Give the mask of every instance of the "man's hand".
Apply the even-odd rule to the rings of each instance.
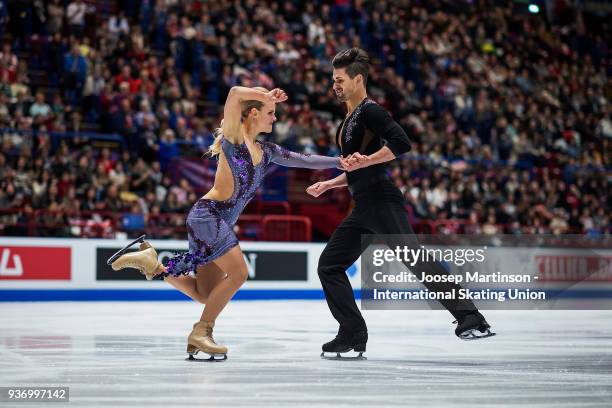
[[[328,182],[322,181],[324,182],[318,182],[310,186],[306,189],[306,192],[310,195],[314,197],[318,197],[326,191],[330,189],[331,187]]]
[[[367,156],[361,154],[357,152],[350,155],[345,158],[341,158],[340,160],[342,168],[346,171],[349,172],[371,165],[371,159]]]

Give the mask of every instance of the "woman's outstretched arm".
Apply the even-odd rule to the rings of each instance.
[[[277,164],[288,167],[293,167],[313,169],[341,168],[340,157],[332,157],[317,155],[303,154],[289,151],[276,144],[268,142],[263,142],[264,146],[266,146],[271,156],[270,161]]]

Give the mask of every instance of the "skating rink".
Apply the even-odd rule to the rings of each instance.
[[[230,348],[228,361],[215,363],[189,362],[185,360],[186,339],[193,323],[200,318],[201,306],[191,302],[86,302],[0,303],[0,386],[70,386],[70,406],[195,406],[199,407],[330,406],[444,406],[612,407],[612,311],[490,311],[485,314],[498,335],[482,341],[460,341],[454,335],[451,315],[441,311],[364,311],[370,334],[366,361],[331,361],[319,359],[320,345],[334,336],[336,327],[324,301],[235,301],[230,304],[217,322],[215,338]],[[5,406],[32,406],[25,403],[0,403]]]

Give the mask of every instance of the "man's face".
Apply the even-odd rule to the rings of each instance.
[[[345,68],[339,68],[333,70],[333,89],[337,97],[342,103],[348,100],[356,90],[356,80],[359,76],[355,76],[352,80],[347,73]]]
[[[334,70],[333,74],[334,86],[334,92],[336,96],[340,102],[345,102],[350,96],[353,90],[353,81],[348,75],[345,68],[338,68]]]

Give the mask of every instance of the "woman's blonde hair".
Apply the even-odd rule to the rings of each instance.
[[[257,100],[247,100],[240,103],[241,109],[241,121],[243,125],[250,114],[252,108],[259,110],[264,106],[264,102]],[[207,152],[208,156],[214,157],[219,155],[221,151],[221,144],[223,136],[222,129],[222,123],[220,127],[216,128],[213,134],[214,136],[214,141],[209,148]],[[252,88],[263,92],[269,92],[266,88],[260,87],[256,87]]]

